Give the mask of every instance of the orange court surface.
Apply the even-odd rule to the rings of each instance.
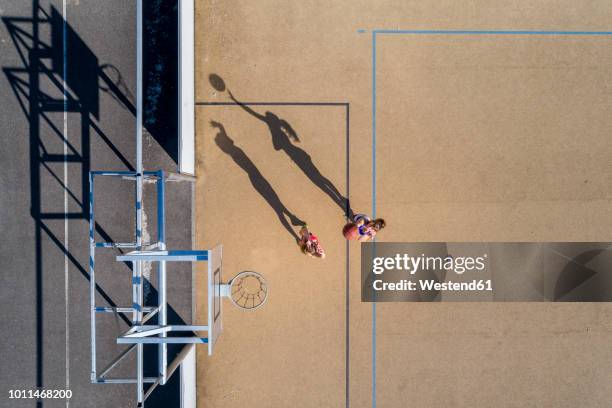
[[[608,407],[612,398],[612,303],[361,303],[360,244],[344,240],[345,209],[337,197],[348,198],[353,211],[384,217],[388,225],[376,238],[383,242],[497,241],[612,241],[612,75],[612,36],[538,35],[535,31],[603,31],[612,29],[612,8],[607,1],[574,2],[492,1],[237,1],[199,0],[196,4],[196,248],[210,248],[222,242],[224,279],[248,269],[264,274],[270,289],[266,306],[252,312],[241,312],[226,302],[222,334],[212,356],[198,349],[198,404],[202,407]],[[304,256],[295,242],[299,222],[306,222],[327,251],[325,260]],[[196,281],[198,321],[206,321],[206,281]],[[374,30],[466,30],[464,34],[418,33],[392,34]],[[501,31],[534,30],[533,34],[502,35]],[[490,34],[468,33],[488,29]]]

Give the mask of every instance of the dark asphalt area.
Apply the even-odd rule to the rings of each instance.
[[[91,384],[91,369],[88,248],[88,171],[93,170],[131,170],[135,166],[136,2],[121,0],[4,0],[0,2],[0,64],[0,122],[2,126],[0,189],[0,227],[2,232],[0,286],[2,313],[0,407],[135,407],[136,385]],[[162,169],[176,171],[177,144],[176,101],[177,47],[176,1],[145,0],[145,112],[144,165],[146,170]],[[97,240],[132,241],[134,228],[134,181],[114,179],[96,182]],[[131,306],[131,268],[114,260],[116,250],[97,251],[97,306]],[[167,247],[180,250],[192,247],[192,184],[175,182],[167,187]],[[169,265],[168,270],[169,323],[192,322],[191,264]],[[98,370],[102,369],[123,348],[114,343],[116,336],[128,328],[121,315],[107,314],[98,319]],[[170,385],[157,388],[145,407],[178,407],[178,375]],[[9,390],[71,389],[72,399],[9,399]],[[148,231],[155,236],[154,186],[146,185],[144,209],[148,217]],[[116,375],[135,376],[135,360],[132,356],[117,367]],[[149,302],[155,302],[155,288],[147,290]],[[69,96],[65,104],[63,92],[64,74]]]

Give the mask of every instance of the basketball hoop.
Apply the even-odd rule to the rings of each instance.
[[[268,294],[268,289],[266,281],[261,274],[251,271],[245,271],[239,273],[226,284],[221,285],[221,295],[229,298],[234,305],[244,310],[253,310],[259,308],[266,302]]]

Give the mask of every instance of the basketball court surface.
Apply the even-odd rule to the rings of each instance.
[[[225,308],[223,333],[212,357],[199,348],[197,370],[199,407],[311,407],[545,407],[605,407],[612,398],[611,374],[612,306],[605,304],[481,303],[373,304],[360,302],[359,246],[343,240],[344,212],[330,193],[330,188],[349,198],[353,210],[384,217],[388,225],[377,240],[390,242],[437,241],[609,241],[612,237],[610,136],[612,10],[605,1],[539,3],[520,1],[421,2],[365,1],[308,2],[197,1],[196,6],[196,247],[209,248],[222,241],[224,273],[252,270],[265,274],[270,290],[266,306],[251,313]],[[328,252],[324,260],[304,256],[296,245],[290,221],[295,218],[307,222]],[[205,281],[197,285],[199,320],[207,319]],[[292,130],[300,140],[286,144]]]

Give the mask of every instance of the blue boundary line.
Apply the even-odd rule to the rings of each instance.
[[[377,35],[459,35],[524,36],[612,36],[612,31],[557,31],[553,30],[549,31],[545,30],[398,30],[376,29],[372,31],[372,213],[373,218],[376,217],[376,145],[377,133],[376,110],[377,106],[376,89],[376,64],[377,52],[376,54]],[[377,361],[376,324],[376,303],[375,298],[372,304],[372,407],[376,408],[377,375],[376,359]],[[358,33],[363,33],[367,30],[359,29]]]
[[[612,31],[564,31],[528,30],[394,30],[378,29],[372,31],[373,35],[380,34],[402,34],[425,35],[439,34],[446,35],[549,35],[566,36],[570,35],[575,36],[607,36],[612,35]]]
[[[372,73],[372,87],[373,91],[372,104],[372,217],[376,218],[376,101],[376,32],[373,32],[372,37]],[[372,407],[376,408],[376,359],[377,355],[376,338],[376,307],[375,296],[372,303]]]

